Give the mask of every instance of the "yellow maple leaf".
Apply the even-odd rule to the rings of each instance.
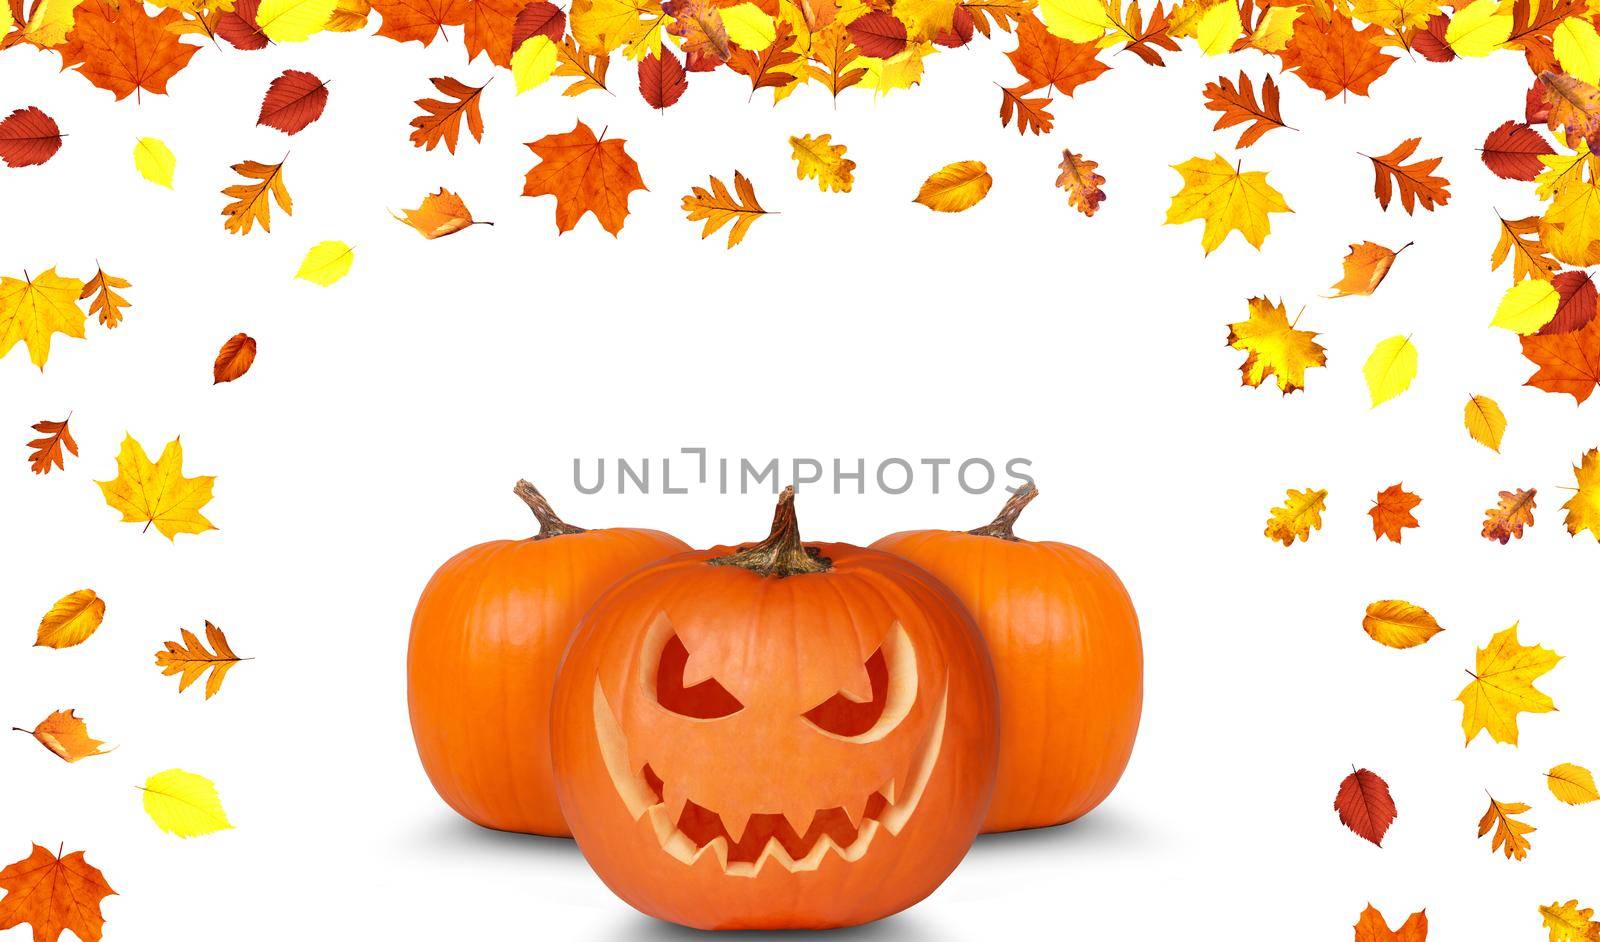
[[[1464,422],[1466,430],[1473,439],[1498,453],[1507,422],[1501,409],[1493,399],[1480,395],[1471,395],[1464,409]]]
[[[814,179],[822,192],[849,192],[853,185],[853,172],[857,163],[845,157],[847,145],[831,144],[831,133],[814,136],[808,134],[789,137],[798,180]]]
[[[1248,300],[1248,320],[1229,324],[1228,343],[1232,348],[1247,351],[1248,355],[1241,367],[1242,385],[1258,387],[1269,377],[1276,377],[1280,391],[1285,395],[1304,388],[1306,369],[1314,367],[1324,367],[1326,363],[1325,350],[1315,339],[1317,332],[1296,329],[1294,323],[1289,322],[1283,305],[1259,297]]]
[[[30,733],[37,741],[51,752],[68,763],[72,763],[88,757],[105,754],[110,751],[101,749],[104,743],[91,737],[88,733],[84,720],[76,715],[73,709],[54,711],[32,731],[14,727],[15,731]]]
[[[1546,773],[1548,786],[1553,795],[1561,802],[1571,805],[1587,804],[1600,800],[1600,793],[1597,789],[1592,773],[1586,768],[1570,763],[1563,763],[1552,768]]]
[[[68,594],[57,601],[41,620],[38,629],[35,645],[60,649],[75,646],[84,642],[99,628],[103,620],[106,608],[105,602],[91,589],[81,589]]]
[[[1517,720],[1520,713],[1545,713],[1557,710],[1553,700],[1534,686],[1534,681],[1550,670],[1561,660],[1561,656],[1541,646],[1522,646],[1517,639],[1517,624],[1493,635],[1487,647],[1477,649],[1475,669],[1468,672],[1473,678],[1463,689],[1456,699],[1463,704],[1462,726],[1468,745],[1481,731],[1487,731],[1494,741],[1516,745],[1518,740]]]
[[[182,473],[183,452],[180,439],[168,443],[158,461],[152,465],[141,444],[129,434],[125,436],[117,461],[118,473],[114,480],[97,481],[109,506],[123,514],[122,522],[144,522],[147,529],[152,525],[171,541],[178,533],[196,534],[216,528],[199,511],[212,498],[213,476],[184,477]]]
[[[226,815],[213,782],[205,777],[182,769],[174,768],[150,776],[142,787],[144,810],[162,830],[182,838],[205,835],[233,827]]]
[[[1328,493],[1326,489],[1312,489],[1302,490],[1288,489],[1286,493],[1287,498],[1284,504],[1272,509],[1264,533],[1267,538],[1280,542],[1286,547],[1291,546],[1295,540],[1309,541],[1311,530],[1322,528],[1321,513],[1325,508],[1325,502]]]
[[[1496,801],[1491,795],[1488,809],[1480,820],[1478,834],[1480,838],[1494,830],[1491,849],[1502,851],[1507,859],[1523,860],[1531,848],[1531,842],[1526,836],[1538,829],[1512,817],[1530,811],[1530,806],[1522,803]]]
[[[1403,649],[1421,645],[1443,630],[1432,615],[1423,608],[1402,600],[1383,600],[1369,603],[1363,621],[1363,629],[1378,643],[1394,648]]]
[[[1579,465],[1574,468],[1577,484],[1576,493],[1562,505],[1567,512],[1566,527],[1572,536],[1586,529],[1600,539],[1600,449],[1590,449],[1583,456]]]
[[[1569,180],[1556,194],[1539,221],[1539,236],[1545,248],[1558,259],[1571,265],[1583,267],[1600,262],[1600,249],[1595,245],[1600,239],[1600,185],[1592,180]]]
[[[53,267],[38,275],[19,279],[8,277],[0,278],[0,357],[4,357],[20,341],[25,344],[32,362],[42,370],[49,356],[52,334],[59,333],[75,338],[83,339],[86,316],[78,303],[84,284],[80,279],[59,277]]]
[[[1418,370],[1418,352],[1409,337],[1396,335],[1377,344],[1363,367],[1363,374],[1367,382],[1372,408],[1407,391]]]
[[[1252,246],[1259,249],[1270,230],[1269,213],[1292,212],[1279,192],[1268,184],[1266,171],[1243,172],[1216,154],[1213,158],[1194,157],[1173,167],[1183,178],[1183,187],[1172,198],[1165,220],[1166,224],[1180,224],[1204,219],[1202,246],[1206,254],[1219,247],[1231,231],[1238,230]]]

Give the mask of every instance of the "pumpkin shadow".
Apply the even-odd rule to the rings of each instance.
[[[851,942],[908,942],[912,940],[927,942],[947,937],[913,914],[903,912],[870,923],[820,932],[785,930],[759,931],[714,931],[699,930],[643,916],[618,931],[613,938],[630,942],[686,942],[690,940],[714,940],[718,942],[817,942],[843,940]]]
[[[461,851],[477,855],[485,853],[523,858],[534,856],[554,862],[581,860],[581,855],[575,842],[569,838],[551,837],[492,829],[474,823],[464,818],[452,814],[448,816],[440,815],[418,831],[418,839],[434,851]]]
[[[1113,810],[1101,808],[1075,821],[1059,825],[1014,831],[983,834],[977,838],[967,856],[967,860],[995,859],[1024,856],[1050,849],[1069,847],[1080,849],[1097,847],[1125,849],[1150,843],[1152,835],[1132,818]]]

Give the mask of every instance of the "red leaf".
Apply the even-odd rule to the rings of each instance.
[[[1434,14],[1430,18],[1426,27],[1415,34],[1412,40],[1412,48],[1430,62],[1447,62],[1456,59],[1456,54],[1446,41],[1445,37],[1449,24],[1449,18],[1442,14]]]
[[[559,42],[565,32],[566,24],[566,15],[562,10],[547,0],[535,0],[522,8],[515,20],[512,37],[512,49],[517,50],[525,40],[535,35],[544,35],[554,43]]]
[[[1550,104],[1545,92],[1545,85],[1536,78],[1527,92],[1525,106],[1525,122],[1531,125],[1538,124],[1547,124]]]
[[[876,11],[866,14],[849,23],[846,28],[851,39],[865,56],[890,59],[904,50],[907,43],[907,32],[905,24],[891,13]]]
[[[1486,166],[1500,178],[1532,182],[1545,167],[1537,157],[1556,153],[1554,149],[1542,135],[1527,124],[1508,120],[1490,133],[1483,144],[1481,157]]]
[[[62,135],[55,121],[36,107],[29,106],[15,111],[0,122],[0,158],[10,167],[33,166],[46,163],[62,146]]]
[[[248,372],[255,358],[257,350],[257,343],[255,339],[241,332],[229,338],[221,347],[215,359],[213,367],[214,385],[234,381]]]
[[[672,52],[664,46],[660,58],[651,52],[640,63],[638,69],[639,90],[643,98],[654,108],[662,110],[679,101],[687,86],[686,74],[682,65]]]
[[[257,24],[257,13],[260,0],[237,0],[232,11],[222,14],[219,18],[214,32],[238,49],[248,51],[261,50],[270,42]]]
[[[1587,271],[1573,270],[1556,275],[1551,282],[1558,292],[1559,302],[1555,316],[1536,333],[1542,335],[1569,333],[1582,329],[1594,319],[1597,307],[1597,289],[1592,278]]]
[[[940,30],[932,40],[938,45],[950,48],[957,48],[968,45],[971,41],[974,33],[974,18],[966,6],[958,5],[955,10],[950,28]]]
[[[291,135],[298,133],[322,115],[329,96],[327,84],[311,73],[287,69],[271,83],[263,101],[257,123],[277,129]]]
[[[1384,835],[1397,814],[1387,783],[1381,777],[1366,769],[1359,769],[1347,776],[1341,783],[1334,805],[1342,822],[1357,835],[1380,847]]]

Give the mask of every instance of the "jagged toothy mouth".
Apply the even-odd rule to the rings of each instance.
[[[635,821],[647,815],[661,849],[682,862],[691,866],[710,853],[728,876],[755,877],[769,860],[791,872],[815,870],[830,852],[849,862],[863,857],[881,829],[897,835],[920,803],[942,746],[948,696],[941,693],[930,733],[903,783],[893,779],[862,797],[854,808],[835,807],[814,811],[809,821],[796,821],[783,814],[751,813],[741,822],[686,799],[675,817],[665,797],[665,784],[647,762],[637,774],[630,769],[625,737],[597,680],[594,690],[595,722],[603,759],[620,796]]]

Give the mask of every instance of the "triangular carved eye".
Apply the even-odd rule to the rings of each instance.
[[[868,659],[866,666],[871,688],[871,698],[863,702],[854,702],[842,693],[835,693],[828,699],[804,714],[805,718],[821,730],[843,738],[857,737],[872,729],[882,715],[888,699],[889,671],[881,648]]]
[[[690,653],[680,639],[674,634],[663,647],[658,666],[655,691],[657,702],[668,710],[683,716],[698,719],[717,719],[733,715],[743,709],[743,705],[713,677],[687,688],[683,686],[685,668]]]

